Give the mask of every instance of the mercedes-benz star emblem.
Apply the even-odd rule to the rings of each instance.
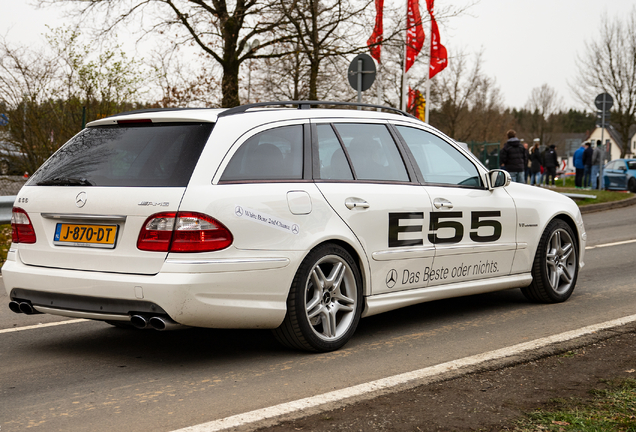
[[[238,206],[236,206],[235,209],[235,215],[239,217],[242,217],[243,213],[243,211],[242,207]]]
[[[391,269],[388,273],[386,279],[386,284],[389,289],[393,288],[397,282],[397,276],[398,278],[397,272],[395,269]]]
[[[298,234],[299,232],[299,226],[297,224],[293,224],[295,225],[292,225],[292,233],[294,234]]]
[[[78,208],[83,208],[87,201],[87,196],[86,192],[81,192],[76,196],[75,201],[75,203]]]

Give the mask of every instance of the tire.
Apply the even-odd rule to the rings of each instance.
[[[324,244],[311,251],[301,264],[294,278],[287,300],[287,312],[283,323],[273,332],[278,341],[290,348],[316,352],[327,352],[336,350],[344,346],[352,336],[359,322],[362,310],[363,298],[360,271],[350,254],[343,248],[334,244]]]
[[[636,178],[633,177],[629,179],[628,184],[628,190],[633,193],[636,193]]]
[[[528,287],[522,288],[522,293],[531,301],[543,303],[557,303],[566,301],[571,295],[575,287],[578,274],[578,251],[573,232],[569,225],[560,219],[554,219],[547,226],[539,242],[532,269],[533,282]]]

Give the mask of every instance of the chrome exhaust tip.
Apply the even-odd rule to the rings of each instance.
[[[176,330],[188,328],[189,327],[177,323],[168,318],[155,316],[150,318],[149,323],[150,327],[156,330],[161,331]]]
[[[9,307],[11,311],[18,314],[22,313],[21,309],[20,308],[20,303],[16,301],[12,301],[9,303]]]
[[[26,314],[29,315],[38,313],[29,302],[22,302],[20,303],[19,304],[19,308],[21,312]]]
[[[130,320],[131,324],[137,328],[142,329],[146,328],[148,325],[148,321],[144,316],[138,315],[133,315]]]

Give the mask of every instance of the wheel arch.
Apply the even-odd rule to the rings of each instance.
[[[363,296],[369,295],[370,287],[370,274],[367,263],[365,261],[365,256],[355,247],[350,243],[342,239],[334,238],[324,239],[308,250],[303,259],[314,250],[323,245],[328,243],[335,244],[344,248],[352,257],[357,264],[359,269],[363,286],[362,287]]]
[[[563,214],[554,215],[556,216],[551,220],[558,219],[562,220],[569,225],[573,232],[574,233],[576,234],[574,240],[576,243],[577,249],[581,250],[580,249],[579,232],[579,230],[576,223],[572,218],[570,215],[561,213]]]

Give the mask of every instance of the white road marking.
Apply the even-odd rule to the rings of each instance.
[[[598,245],[594,246],[588,246],[584,249],[588,250],[592,249],[599,248],[614,246],[627,244],[634,243],[636,242],[636,239],[631,239],[633,240],[629,240],[611,243]]]
[[[419,380],[488,361],[512,356],[556,343],[567,341],[602,330],[624,325],[629,323],[636,322],[636,314],[614,320],[547,337],[480,354],[405,373],[331,392],[240,414],[209,422],[177,430],[172,432],[214,432],[242,426],[259,421],[274,418],[278,416],[315,407],[332,402],[337,402],[349,398],[366,394],[380,390],[395,387],[415,380]]]
[[[4,333],[8,333],[26,330],[37,329],[42,328],[62,325],[71,324],[82,322],[91,321],[86,319],[75,319],[73,320],[69,320],[56,322],[46,323],[28,326],[11,328],[7,329],[1,329],[0,334]]]

